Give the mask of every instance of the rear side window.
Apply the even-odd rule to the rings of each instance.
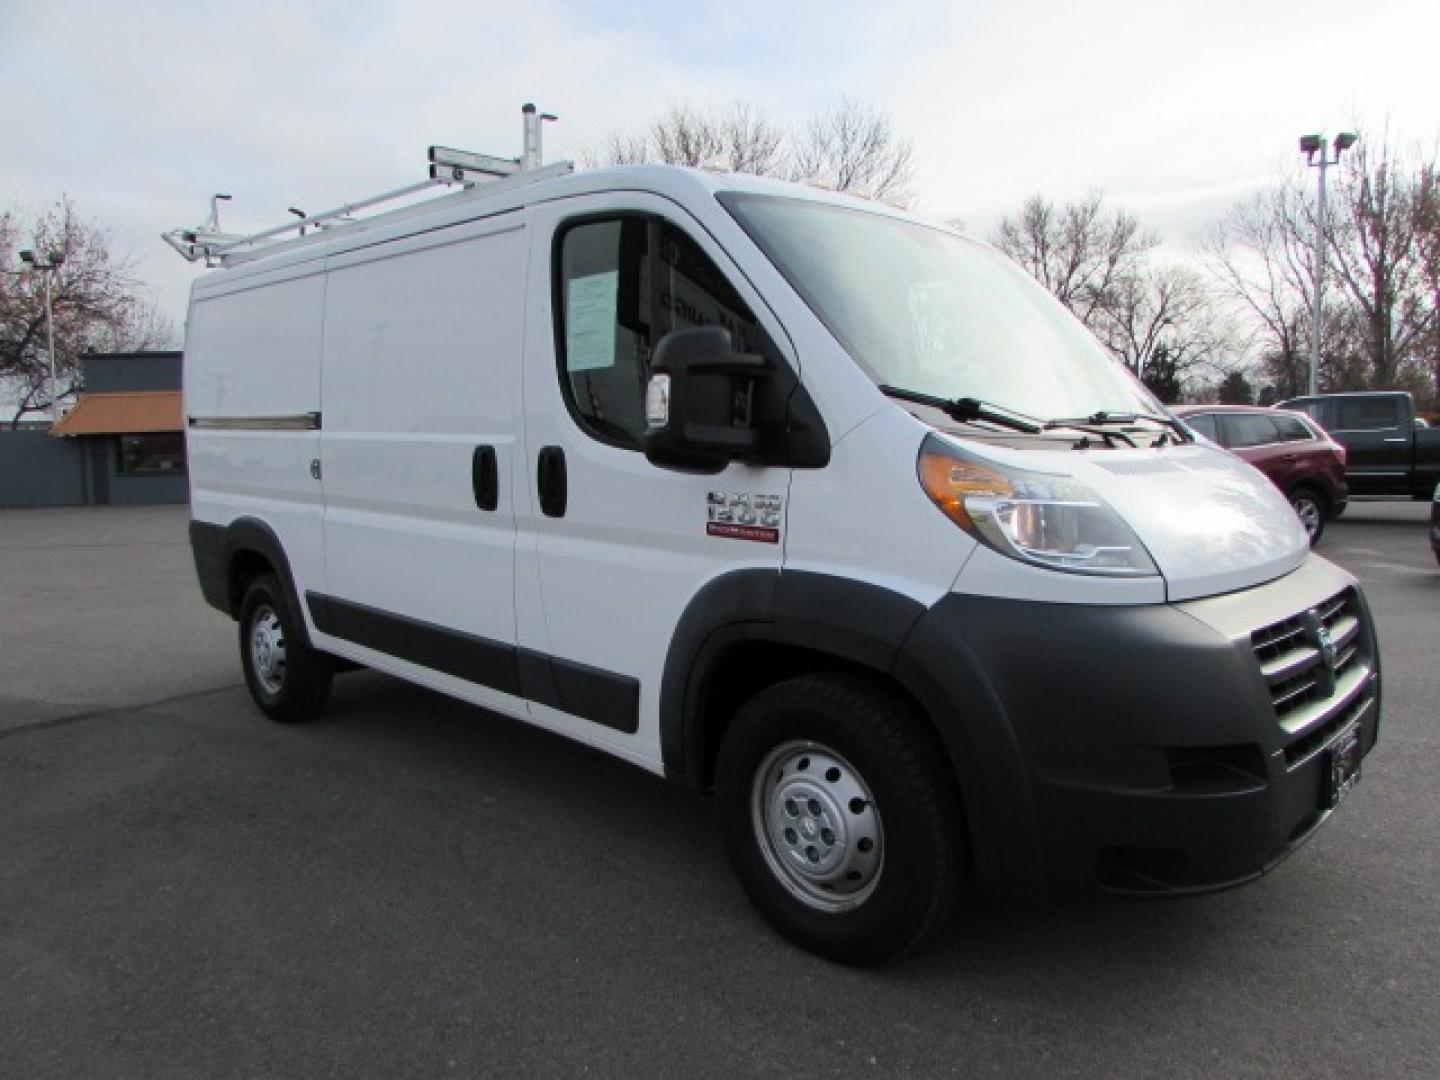
[[[558,241],[555,320],[558,359],[563,390],[576,420],[600,441],[637,450],[645,427],[644,400],[651,357],[661,338],[672,330],[698,326],[722,326],[730,331],[736,351],[761,352],[762,332],[747,305],[697,244],[671,223],[650,216],[629,215],[583,221],[564,228]]]
[[[1268,416],[1250,413],[1236,413],[1219,416],[1222,445],[1232,448],[1240,448],[1258,446],[1278,442],[1280,438],[1274,419]]]
[[[1184,418],[1186,424],[1213,441],[1220,441],[1216,428],[1215,417],[1211,414],[1200,414]]]
[[[1284,416],[1275,416],[1273,421],[1278,431],[1280,441],[1307,441],[1316,437],[1299,418]]]
[[[1394,398],[1353,398],[1338,400],[1337,430],[1355,431],[1392,429],[1400,427],[1400,402]]]
[[[1336,428],[1334,402],[1327,400],[1307,399],[1309,400],[1283,402],[1279,407],[1304,413],[1309,416],[1325,429],[1332,430]]]

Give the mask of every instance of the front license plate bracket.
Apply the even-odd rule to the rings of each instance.
[[[1327,809],[1337,806],[1359,781],[1361,769],[1360,729],[1358,723],[1352,723],[1336,735],[1327,749],[1324,758],[1324,790],[1322,796],[1322,806]]]

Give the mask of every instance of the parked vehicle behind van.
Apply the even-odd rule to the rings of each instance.
[[[912,947],[969,894],[1178,896],[1237,885],[1265,873],[1324,822],[1356,781],[1379,726],[1380,662],[1364,596],[1353,577],[1316,555],[1286,499],[1256,471],[1190,435],[1050,296],[998,252],[902,211],[786,183],[673,168],[635,167],[524,176],[276,243],[194,229],[176,243],[223,265],[194,284],[187,331],[185,381],[195,560],[206,599],[238,621],[241,663],[257,707],[278,721],[300,721],[322,707],[338,662],[365,665],[560,733],[694,788],[713,791],[729,858],[754,905],[790,940],[844,962],[874,961]]]
[[[1438,483],[1432,497],[1431,514],[1429,528],[1432,550],[1438,563],[1440,563],[1440,483]]]
[[[1338,393],[1296,398],[1280,403],[1278,407],[1305,412],[1321,424],[1347,451],[1347,480],[1354,496],[1391,496],[1425,501],[1440,478],[1440,430],[1431,429],[1415,415],[1413,399],[1407,391]]]

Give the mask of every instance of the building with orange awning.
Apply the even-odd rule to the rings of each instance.
[[[49,432],[30,431],[0,432],[0,506],[181,504],[188,500],[180,351],[150,352],[87,354],[81,358],[83,388],[76,403]]]

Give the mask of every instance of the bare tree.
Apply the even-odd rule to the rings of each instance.
[[[1269,188],[1232,207],[1225,216],[1201,241],[1203,257],[1229,310],[1239,323],[1250,326],[1254,335],[1251,350],[1259,355],[1266,376],[1279,398],[1302,393],[1306,385],[1311,331],[1310,285],[1314,266],[1313,230],[1303,193],[1296,183],[1288,183]]]
[[[755,107],[743,102],[738,102],[719,120],[718,129],[727,168],[731,171],[762,176],[781,175],[785,170],[785,132],[778,124]]]
[[[649,131],[649,142],[659,160],[665,163],[697,167],[706,165],[717,159],[725,147],[716,118],[701,113],[687,105],[674,105],[663,115],[652,122]]]
[[[1238,350],[1225,319],[1218,317],[1208,286],[1197,271],[1183,266],[1163,265],[1134,268],[1113,283],[1101,306],[1092,313],[1093,328],[1112,353],[1153,390],[1169,401],[1177,401],[1180,387],[1203,377],[1208,381],[1223,370]]]
[[[1437,314],[1427,290],[1422,238],[1428,198],[1426,187],[1433,176],[1433,161],[1411,169],[1391,143],[1388,132],[1378,142],[1362,139],[1345,162],[1338,185],[1338,211],[1326,255],[1362,326],[1372,385],[1383,390],[1398,386],[1405,367],[1418,365],[1420,348],[1429,343]]]
[[[1416,215],[1422,289],[1430,312],[1429,333],[1421,342],[1421,349],[1428,354],[1430,361],[1430,374],[1434,390],[1433,407],[1440,410],[1440,313],[1440,266],[1440,171],[1432,163],[1421,169],[1417,184]]]
[[[1107,207],[1102,193],[1094,191],[1079,201],[1059,205],[1037,193],[1026,200],[1016,215],[1002,218],[992,242],[1028,271],[1097,335],[1114,356],[1167,402],[1177,400],[1183,387],[1204,378],[1207,382],[1233,365],[1242,349],[1226,321],[1218,316],[1213,292],[1197,271],[1180,265],[1153,264],[1151,255],[1160,242],[1157,235],[1124,210]]]
[[[910,142],[896,132],[887,115],[877,107],[843,99],[816,113],[799,131],[789,132],[759,108],[741,101],[726,110],[705,112],[688,105],[673,105],[642,132],[611,133],[597,152],[583,155],[588,164],[629,164],[656,162],[697,167],[717,166],[726,170],[764,176],[782,176],[900,204],[909,198],[913,181],[913,153]]]
[[[605,165],[630,165],[647,163],[655,160],[650,145],[648,133],[633,133],[613,132],[607,135],[598,152],[586,151],[582,154],[582,160],[589,168]]]
[[[1406,387],[1428,398],[1440,373],[1434,359],[1440,334],[1436,311],[1440,294],[1431,275],[1428,250],[1435,178],[1433,161],[1414,166],[1395,151],[1387,135],[1372,145],[1364,139],[1344,161],[1328,202],[1327,242],[1323,253],[1316,250],[1315,198],[1295,176],[1234,207],[1204,241],[1207,262],[1236,313],[1254,328],[1259,355],[1277,396],[1297,395],[1306,387],[1313,329],[1313,282],[1317,262],[1323,257],[1327,287],[1322,318],[1322,348],[1317,381],[1322,391]]]
[[[762,175],[777,175],[785,171],[784,130],[756,107],[737,101],[728,111],[704,113],[687,104],[673,105],[640,133],[610,133],[598,154],[588,154],[585,159],[592,164],[624,164],[660,163],[699,167],[717,166],[731,171]]]
[[[1076,202],[1058,206],[1037,193],[1028,198],[1017,215],[1003,217],[991,242],[1016,261],[1093,330],[1119,286],[1136,272],[1145,255],[1159,245],[1158,237],[1125,211],[1105,208],[1103,194],[1097,191]]]
[[[913,195],[914,167],[912,142],[898,133],[884,109],[848,98],[839,98],[813,115],[795,140],[790,171],[793,179],[818,183],[838,191],[859,193],[903,207]]]
[[[71,201],[64,199],[31,222],[8,210],[0,214],[0,378],[15,399],[12,426],[28,413],[49,409],[51,402],[43,278],[39,272],[20,268],[17,251],[28,246],[42,256],[63,255],[63,262],[52,282],[56,372],[60,399],[72,395],[79,385],[79,357],[83,352],[151,348],[175,342],[175,329],[147,298],[130,262],[113,256],[105,232],[79,217]]]

